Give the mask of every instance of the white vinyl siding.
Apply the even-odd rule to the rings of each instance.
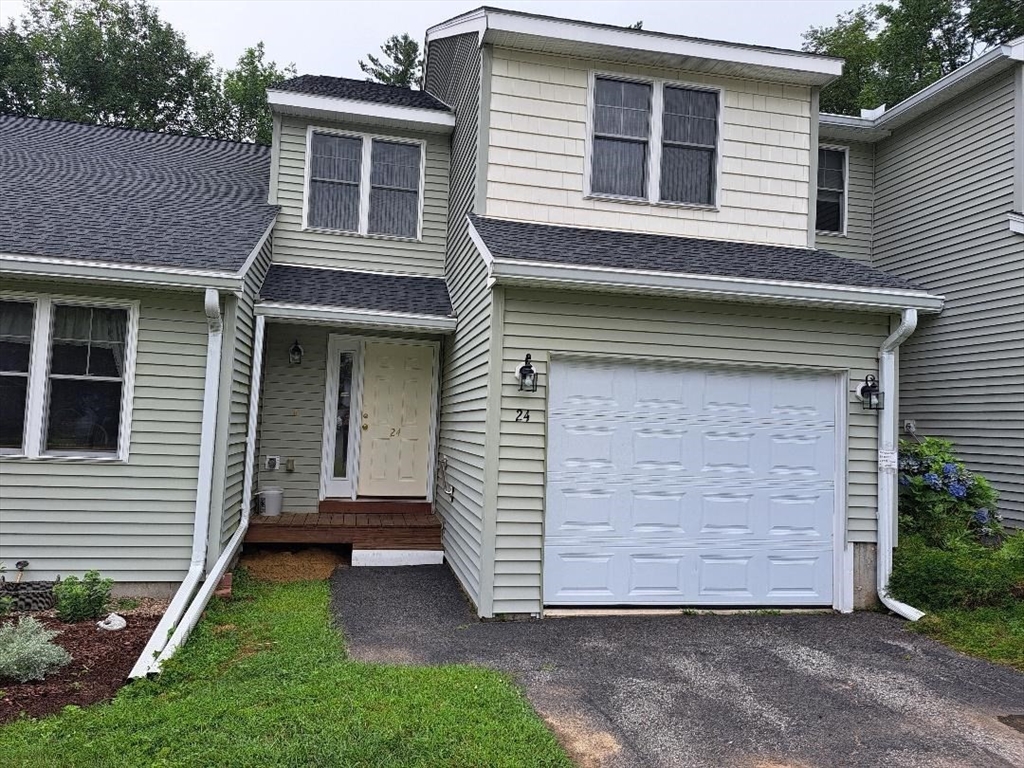
[[[866,143],[851,143],[845,146],[847,156],[846,203],[845,234],[817,231],[815,246],[843,257],[866,263],[871,261],[873,207],[874,201],[874,146]],[[839,146],[831,141],[823,140],[822,145]]]
[[[783,308],[758,308],[663,299],[540,291],[507,293],[505,301],[499,474],[494,587],[494,613],[532,613],[540,610],[547,434],[546,419],[549,361],[553,355],[583,354],[628,359],[646,359],[716,365],[767,366],[781,370],[793,366],[825,372],[848,372],[848,441],[847,538],[853,542],[874,542],[876,526],[877,414],[863,410],[852,393],[865,374],[877,372],[877,348],[888,333],[889,316]],[[519,393],[513,372],[529,352],[540,374],[538,393]],[[516,421],[518,412],[530,410],[530,421]]]
[[[1014,207],[1014,74],[1009,70],[894,133],[877,145],[873,264],[947,298],[941,315],[925,317],[900,351],[900,418],[916,419],[918,434],[952,439],[968,467],[989,477],[1002,497],[999,509],[1018,526],[1024,525],[1024,245],[1020,236],[1007,228],[1007,213]]]
[[[467,233],[466,213],[475,207],[481,54],[475,35],[462,35],[431,43],[426,90],[454,108],[457,123],[452,138],[452,170],[450,228],[450,242],[446,271],[450,296],[459,321],[455,334],[446,338],[443,350],[438,447],[438,460],[444,469],[435,488],[435,509],[444,521],[443,537],[446,559],[472,601],[480,608],[483,593],[490,590],[482,564],[490,559],[484,551],[486,502],[485,483],[489,350],[491,340],[492,294],[486,283],[486,269]],[[452,489],[446,494],[442,480]]]
[[[277,191],[277,202],[281,207],[274,233],[274,262],[318,267],[433,275],[443,275],[448,220],[449,144],[447,135],[424,135],[382,128],[379,132],[403,141],[424,142],[422,204],[422,225],[419,239],[381,235],[361,235],[302,228],[306,182],[306,157],[310,125],[343,134],[366,134],[366,127],[286,116],[281,116],[279,164],[271,170]],[[368,227],[370,214],[368,194],[365,209],[359,212]],[[369,169],[360,166],[361,178],[369,176]]]
[[[495,48],[493,56],[487,173],[487,214],[516,220],[805,247],[807,243],[810,155],[810,89],[694,73],[624,66],[610,73],[606,64]],[[721,89],[720,178],[717,210],[587,198],[584,193],[589,119],[588,91],[592,71],[629,79],[658,79],[702,88]]]
[[[179,294],[109,288],[98,290],[75,285],[73,293],[102,300],[139,301],[139,320],[130,452],[128,462],[75,461],[70,459],[30,460],[0,457],[0,562],[30,561],[27,578],[50,579],[96,569],[120,582],[179,582],[188,568],[193,530],[208,329],[201,294]],[[33,293],[53,292],[53,284],[22,283],[7,279],[5,288]]]

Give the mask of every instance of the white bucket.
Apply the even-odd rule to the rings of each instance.
[[[282,513],[283,505],[283,488],[274,486],[270,486],[261,490],[259,494],[261,498],[261,511],[264,516],[278,516]]]

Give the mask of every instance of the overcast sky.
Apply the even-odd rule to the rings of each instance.
[[[376,0],[372,2],[331,0],[154,0],[163,18],[184,34],[193,50],[203,53],[212,52],[218,65],[231,67],[245,48],[263,39],[270,58],[282,64],[295,62],[299,73],[362,77],[357,60],[376,50],[389,35],[406,31],[422,42],[427,27],[484,4],[484,0]],[[800,48],[802,32],[811,27],[832,23],[837,15],[860,5],[864,0],[616,0],[555,0],[543,1],[489,0],[493,6],[623,26],[642,19],[647,30],[787,48]],[[0,21],[22,15],[25,3],[15,0],[0,0]]]

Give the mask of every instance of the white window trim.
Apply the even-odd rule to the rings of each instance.
[[[721,208],[721,188],[724,111],[724,88],[704,83],[694,83],[662,78],[639,77],[610,72],[591,70],[589,74],[586,113],[584,192],[585,199],[664,207],[717,211]],[[650,85],[652,89],[647,181],[647,193],[645,197],[620,196],[593,192],[591,186],[594,130],[595,90],[597,78]],[[665,86],[712,92],[718,94],[718,109],[715,154],[714,203],[706,204],[665,201],[660,200],[660,179],[662,148],[662,128],[664,101],[664,90]]]
[[[816,229],[816,234],[825,236],[840,237],[847,237],[849,201],[849,177],[850,155],[848,146],[823,144],[819,144],[818,149],[843,152],[843,197],[841,214],[842,218],[842,231],[836,231]],[[815,182],[815,196],[821,191],[821,187]],[[815,207],[817,204],[817,199],[815,199]]]
[[[21,453],[0,453],[2,460],[12,459],[107,463],[125,463],[129,460],[140,303],[133,300],[116,300],[70,295],[48,294],[44,295],[5,291],[0,293],[0,298],[34,303],[34,310],[25,423]],[[127,324],[125,340],[125,360],[122,385],[117,452],[46,451],[44,446],[45,410],[48,405],[48,394],[53,308],[54,304],[123,309],[127,311]]]
[[[425,183],[426,141],[421,139],[345,130],[314,125],[308,125],[307,130],[304,165],[304,181],[302,211],[302,230],[306,231],[406,242],[422,242]],[[333,135],[360,139],[362,143],[362,154],[359,189],[360,195],[358,229],[353,231],[311,226],[308,221],[311,177],[311,154],[313,134]],[[416,237],[410,237],[373,233],[368,232],[372,146],[374,139],[389,142],[418,146],[420,151],[417,222]]]

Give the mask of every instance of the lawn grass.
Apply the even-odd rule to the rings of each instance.
[[[0,728],[0,763],[4,766],[104,766],[545,766],[570,766],[568,758],[512,682],[498,673],[471,667],[395,667],[347,661],[339,634],[329,624],[327,583],[266,584],[242,578],[235,581],[235,598],[229,602],[214,600],[190,641],[166,667],[159,681],[138,681],[121,690],[114,701],[33,721],[21,720]]]
[[[1024,672],[1024,602],[1019,601],[1006,608],[982,608],[970,610],[952,610],[936,611],[909,626],[962,652],[998,663],[1007,665]]]

